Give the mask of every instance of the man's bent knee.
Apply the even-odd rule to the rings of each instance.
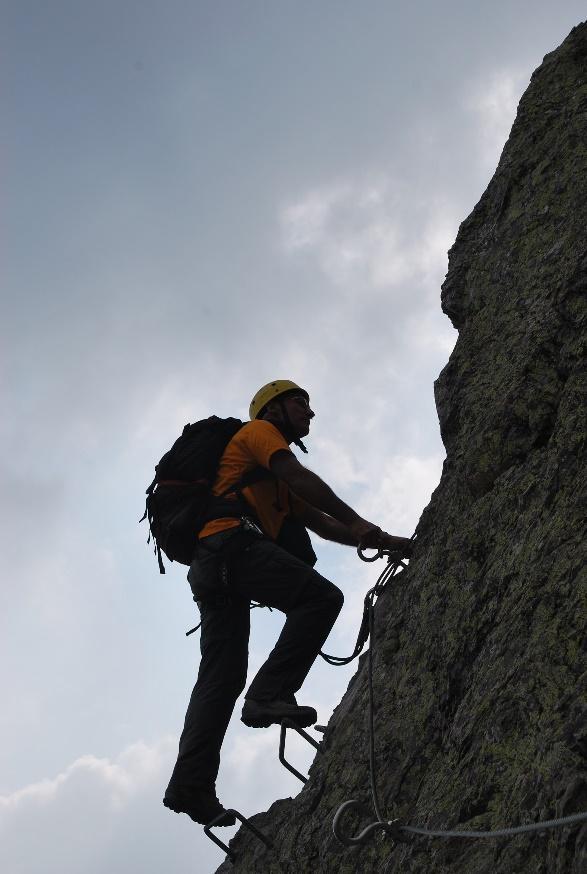
[[[336,586],[332,585],[332,587],[329,591],[328,596],[328,600],[332,607],[333,613],[337,616],[340,612],[343,606],[344,602],[344,595],[342,591]]]
[[[344,596],[342,591],[336,586],[324,578],[318,576],[318,578],[311,580],[302,592],[299,601],[311,601],[320,602],[328,612],[331,612],[336,617],[342,608],[344,601]]]

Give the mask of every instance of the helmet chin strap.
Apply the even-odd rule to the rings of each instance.
[[[286,407],[282,399],[277,398],[283,417],[286,428],[289,435],[293,434],[293,427]],[[294,436],[292,442],[301,449],[301,451],[307,454],[309,452],[300,438]]]

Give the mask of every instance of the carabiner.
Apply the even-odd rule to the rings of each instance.
[[[380,558],[382,558],[384,554],[384,551],[382,547],[377,547],[377,553],[371,557],[366,556],[364,553],[364,548],[372,548],[370,547],[365,547],[357,546],[357,553],[360,559],[365,562],[373,562]]]

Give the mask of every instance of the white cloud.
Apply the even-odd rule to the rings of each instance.
[[[453,328],[448,319],[440,320],[438,313],[431,309],[409,319],[407,326],[407,330],[413,358],[427,355],[433,352],[439,353],[447,360],[454,347],[459,333]]]
[[[155,873],[161,871],[194,870],[211,873],[225,856],[186,815],[177,816],[164,809],[161,800],[176,756],[177,738],[165,737],[151,744],[141,741],[131,744],[115,758],[100,757],[90,754],[79,757],[55,777],[39,780],[0,797],[0,870],[5,874],[102,874]],[[224,803],[250,815],[266,808],[277,798],[298,794],[302,784],[278,763],[279,727],[264,731],[247,730],[238,722],[232,724],[225,742],[218,793]],[[290,732],[287,742],[288,758],[302,771],[307,770],[314,756],[314,749]],[[223,839],[228,840],[236,832],[235,828],[222,832]]]
[[[348,489],[350,485],[355,484],[362,485],[366,484],[366,474],[360,470],[360,460],[356,453],[351,451],[350,447],[333,438],[325,436],[321,436],[313,441],[312,449],[317,461],[310,465],[316,464],[316,469],[320,471],[320,475],[336,490],[341,489]]]
[[[347,184],[338,186],[326,187],[307,192],[301,200],[284,208],[282,215],[282,221],[284,232],[284,242],[287,248],[293,251],[313,247],[320,243],[324,236],[334,208],[340,203],[345,201],[352,193]]]
[[[223,772],[230,774],[230,792],[242,795],[252,783],[263,782],[268,786],[273,782],[278,744],[276,736],[277,728],[272,728],[267,731],[256,731],[237,726],[229,740],[223,755],[222,768]]]
[[[119,810],[150,783],[161,771],[163,761],[166,765],[176,744],[175,739],[165,738],[152,747],[140,741],[125,749],[115,761],[88,754],[77,759],[56,777],[30,784],[8,795],[0,796],[0,815],[4,823],[7,815],[17,813],[25,808],[30,809],[44,807],[65,797],[77,795],[77,787],[83,785],[85,794],[92,785],[95,793],[101,797],[106,809]]]
[[[377,292],[397,288],[412,282],[436,282],[445,269],[447,251],[453,238],[456,225],[449,201],[429,191],[424,199],[402,180],[381,173],[374,179],[346,182],[309,191],[281,211],[280,222],[284,251],[291,256],[311,256],[316,259],[324,275],[343,294],[347,289],[356,298],[358,285]]]
[[[478,81],[472,84],[465,97],[464,108],[475,115],[480,162],[486,171],[493,172],[497,164],[515,118],[518,102],[529,78],[528,70],[511,69],[496,71],[489,80]]]
[[[90,754],[80,757],[56,776],[29,784],[8,795],[0,796],[0,868],[8,874],[60,871],[64,874],[77,874],[82,871],[98,874],[106,870],[121,873],[130,870],[149,870],[143,846],[139,843],[127,847],[127,857],[118,858],[115,849],[119,841],[136,831],[135,824],[137,818],[144,817],[147,831],[149,820],[154,826],[159,811],[161,794],[176,751],[176,740],[166,737],[151,745],[140,740],[125,749],[116,759],[100,758]]]
[[[389,526],[390,533],[406,536],[410,536],[440,479],[442,468],[443,456],[439,455],[424,457],[405,455],[396,455],[378,463],[378,472],[370,492],[362,501],[367,517]]]

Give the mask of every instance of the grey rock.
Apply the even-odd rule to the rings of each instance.
[[[441,480],[418,525],[416,551],[410,566],[382,597],[377,607],[374,673],[379,794],[387,817],[430,828],[498,829],[587,810],[587,575],[585,571],[587,392],[587,24],[582,24],[539,66],[519,104],[517,117],[495,174],[481,200],[460,227],[442,289],[442,307],[459,331],[457,345],[434,386],[440,425],[447,456]],[[275,842],[270,852],[242,828],[232,842],[236,863],[223,863],[218,872],[310,872],[414,874],[574,874],[587,871],[587,826],[499,840],[417,839],[397,844],[381,832],[361,848],[345,849],[332,835],[332,817],[342,802],[352,797],[369,803],[366,660],[362,657],[356,675],[328,727],[323,755],[316,756],[307,784],[296,798],[279,801],[253,821]],[[367,823],[351,816],[348,827],[356,832]]]

